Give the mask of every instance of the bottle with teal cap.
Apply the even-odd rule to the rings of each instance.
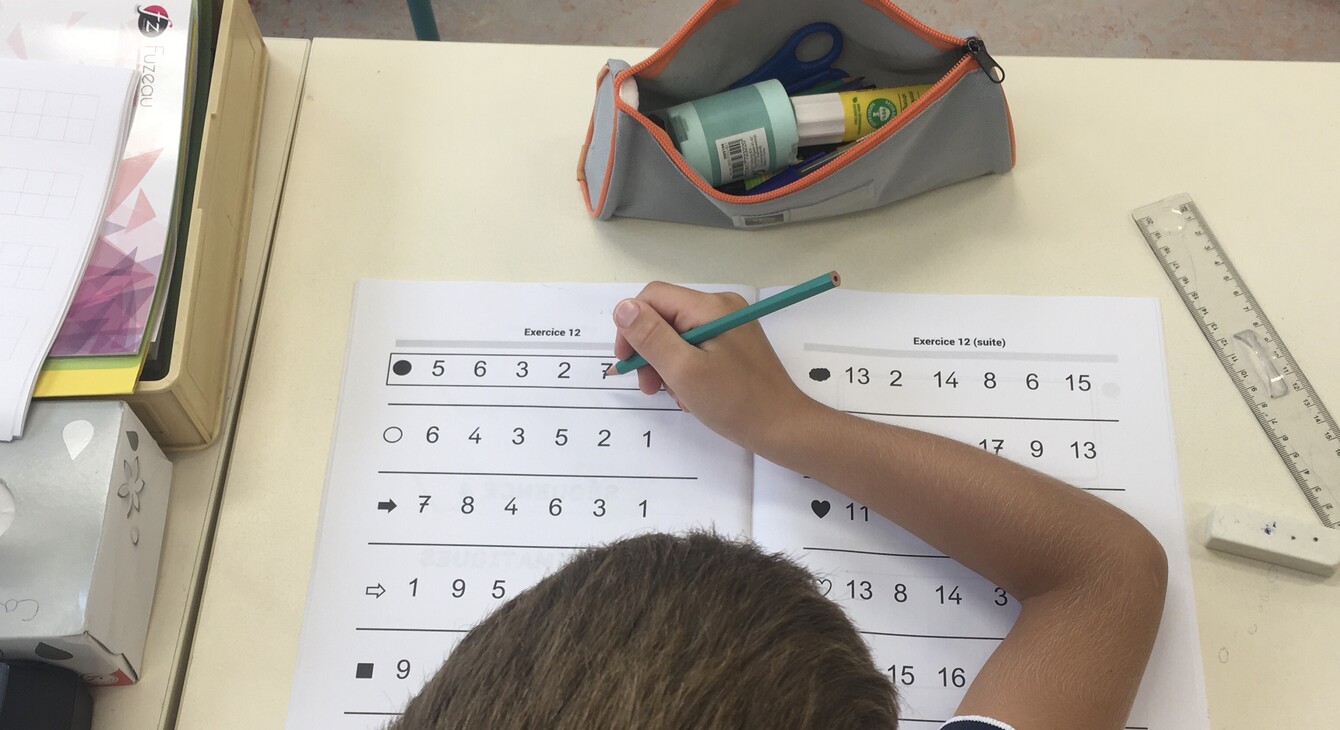
[[[689,164],[713,186],[719,186],[761,172],[786,166],[795,160],[799,143],[794,113],[783,85],[778,80],[767,80],[668,108],[651,116],[662,122],[673,143]]]

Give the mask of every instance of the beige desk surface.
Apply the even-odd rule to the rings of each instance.
[[[1340,64],[1002,58],[1018,141],[1018,167],[1009,175],[973,180],[873,212],[788,228],[738,232],[630,220],[602,223],[588,219],[573,175],[586,129],[596,72],[607,57],[640,58],[642,50],[315,40],[267,285],[179,717],[181,728],[278,728],[284,723],[303,613],[356,278],[599,281],[667,280],[791,284],[833,267],[853,289],[919,292],[1147,296],[1162,301],[1186,521],[1194,537],[1214,504],[1241,502],[1310,521],[1311,512],[1181,304],[1129,217],[1131,209],[1178,192],[1191,192],[1321,395],[1340,407],[1340,328],[1325,302],[1340,269],[1334,175],[1340,167]],[[1193,537],[1190,543],[1204,664],[1214,728],[1225,730],[1312,726],[1340,681],[1340,576],[1326,580],[1208,551]]]
[[[310,41],[295,39],[265,39],[270,58],[254,184],[253,208],[230,367],[223,431],[215,442],[205,449],[169,453],[174,469],[166,529],[141,678],[135,686],[95,688],[95,730],[140,730],[171,728],[186,668],[199,597],[209,553],[209,539],[226,468],[243,373],[248,354],[290,148]]]

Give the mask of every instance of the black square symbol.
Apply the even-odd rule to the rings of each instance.
[[[371,679],[373,676],[373,671],[374,667],[373,663],[358,663],[356,666],[356,678],[361,679]]]

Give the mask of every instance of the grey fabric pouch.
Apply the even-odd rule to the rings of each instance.
[[[1001,85],[1004,75],[977,38],[952,36],[927,27],[887,0],[710,0],[662,47],[637,65],[611,59],[599,74],[592,118],[577,170],[590,215],[601,219],[622,216],[726,227],[753,228],[826,217],[881,206],[932,189],[986,174],[1008,172],[1014,165],[1014,137],[1008,108]],[[728,194],[714,188],[683,159],[666,132],[643,113],[718,93],[768,60],[797,29],[816,22],[833,23],[843,34],[842,50],[834,65],[879,87],[936,84],[891,121],[849,147],[828,165],[783,187],[763,194]]]

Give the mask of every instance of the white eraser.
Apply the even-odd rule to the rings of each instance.
[[[1236,505],[1220,505],[1211,514],[1207,523],[1205,544],[1208,548],[1328,577],[1334,574],[1340,563],[1340,530],[1330,529],[1314,521],[1305,522],[1272,516]]]

